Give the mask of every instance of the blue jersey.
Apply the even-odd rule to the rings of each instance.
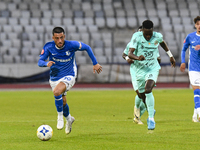
[[[185,53],[187,50],[189,46],[189,56],[188,67],[189,71],[198,71],[199,73],[200,69],[200,50],[196,50],[194,49],[198,46],[200,46],[200,35],[196,35],[198,34],[195,32],[188,34],[185,40],[184,41],[184,42],[181,54],[181,62],[184,63],[185,63]]]
[[[50,68],[50,80],[55,81],[56,81],[62,78],[62,77],[70,75],[76,77],[77,75],[77,67],[75,59],[75,52],[77,51],[81,51],[86,50],[91,59],[93,63],[93,65],[97,65],[97,61],[93,53],[91,47],[81,42],[75,41],[69,41],[65,40],[65,43],[62,49],[57,48],[54,41],[46,43],[44,46],[40,56],[40,58],[38,62],[38,66],[43,67],[47,67],[48,62],[44,61],[47,60],[49,57],[49,61],[51,61],[56,62]]]

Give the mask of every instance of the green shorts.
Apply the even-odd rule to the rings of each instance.
[[[145,91],[145,85],[147,80],[153,80],[156,84],[159,73],[159,69],[156,70],[153,70],[149,72],[142,74],[136,75],[136,79],[139,93],[144,93]]]

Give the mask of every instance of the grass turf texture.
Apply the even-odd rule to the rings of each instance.
[[[147,149],[178,150],[199,149],[199,143],[200,123],[192,123],[192,117],[194,105],[193,98],[193,91],[189,89],[158,90],[154,90],[156,116],[155,114],[156,128],[154,131],[148,131],[146,123],[147,115],[147,111],[141,118],[145,125],[137,125],[133,123],[133,111],[135,92],[131,90],[122,90],[78,91],[73,90],[68,92],[68,96],[67,96],[71,114],[75,117],[76,120],[73,125],[72,132],[68,135],[65,134],[64,130],[56,130],[57,117],[56,110],[54,103],[53,95],[51,91],[6,91],[0,92],[1,97],[0,100],[0,150],[38,150],[42,149],[55,150],[111,150]],[[36,135],[36,129],[42,124],[48,124],[53,128],[54,134],[51,140],[47,141],[40,141]]]

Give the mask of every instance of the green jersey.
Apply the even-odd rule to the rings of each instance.
[[[137,81],[136,80],[136,76],[135,71],[136,73],[134,64],[133,62],[130,66],[130,71],[132,82],[133,87],[135,91],[138,90]],[[130,42],[129,42],[124,50],[124,52],[127,56],[129,51]]]
[[[134,54],[137,56],[143,55],[145,58],[145,60],[141,61],[136,60],[135,59],[134,64],[136,67],[136,74],[140,73],[144,74],[144,72],[150,72],[156,69],[157,70],[161,69],[160,68],[160,66],[157,60],[157,58],[159,55],[159,51],[158,49],[159,43],[163,42],[163,38],[162,34],[157,32],[153,32],[153,34],[150,40],[148,41],[144,38],[143,33],[144,32],[137,32],[135,33],[134,33],[130,42],[129,48],[133,48],[135,49]]]
[[[129,42],[124,50],[124,54],[128,55],[129,51],[130,42]],[[133,62],[130,67],[133,67],[134,66]],[[135,61],[135,60],[134,59],[134,61]]]
[[[132,63],[130,66],[130,71],[132,82],[133,87],[135,91],[139,89],[138,88],[136,76],[136,70],[135,63]],[[131,43],[132,42],[129,42],[124,50],[124,52],[127,56],[129,52],[129,47]],[[160,56],[158,52],[157,57],[159,57]],[[135,55],[135,50],[134,53]],[[136,61],[135,59],[134,61]]]

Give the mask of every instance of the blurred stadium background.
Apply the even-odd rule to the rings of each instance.
[[[78,83],[130,83],[131,79],[129,72],[129,66],[121,56],[126,45],[130,40],[132,35],[142,23],[145,19],[149,19],[153,21],[155,30],[162,33],[178,64],[175,69],[170,67],[169,59],[164,50],[160,49],[161,61],[162,68],[158,79],[158,83],[189,83],[187,72],[183,73],[179,72],[180,57],[183,41],[188,33],[195,31],[193,21],[194,17],[199,16],[199,6],[200,0],[0,0],[0,83],[24,83],[47,82],[49,78],[49,72],[48,68],[41,68],[37,66],[39,55],[45,43],[52,40],[52,29],[56,26],[62,26],[66,31],[66,40],[76,40],[81,41],[91,46],[96,56],[98,61],[103,67],[103,72],[99,75],[92,74],[92,63],[85,52],[76,52],[76,59],[78,66]],[[188,53],[186,58],[188,59]]]

